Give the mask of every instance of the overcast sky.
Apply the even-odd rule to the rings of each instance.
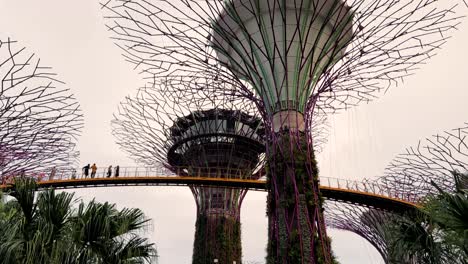
[[[44,65],[52,66],[58,74],[60,79],[66,82],[80,102],[85,115],[85,128],[79,142],[82,164],[96,162],[98,166],[118,165],[125,166],[135,165],[118,148],[111,134],[110,122],[119,102],[127,95],[131,94],[144,83],[120,55],[121,51],[109,39],[110,33],[106,31],[97,1],[88,0],[76,1],[52,0],[31,1],[23,0],[0,0],[0,37],[10,37],[18,41],[41,58]],[[391,89],[379,99],[334,117],[331,122],[332,126],[329,144],[319,156],[320,175],[340,178],[359,179],[379,176],[388,162],[397,154],[403,152],[406,147],[417,144],[418,140],[444,130],[457,127],[468,121],[468,69],[467,65],[468,26],[465,20],[446,45],[413,76],[406,79],[404,84]],[[87,200],[95,197],[101,201],[115,202],[120,207],[139,207],[154,221],[148,235],[157,245],[160,256],[159,264],[190,263],[191,259],[195,217],[195,203],[187,187],[115,187],[107,188],[75,190],[77,194]],[[251,191],[245,199],[242,211],[243,252],[245,260],[254,260],[263,263],[266,241],[265,193]],[[333,247],[341,263],[372,264],[383,263],[378,254],[367,242],[352,234],[332,230]]]

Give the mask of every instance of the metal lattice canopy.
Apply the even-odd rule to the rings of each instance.
[[[385,175],[374,181],[390,191],[412,199],[421,200],[429,196],[439,194],[439,190],[430,182],[433,182],[444,191],[453,192],[456,187],[454,172],[465,174],[468,170],[468,146],[466,140],[468,132],[468,123],[462,127],[446,131],[440,134],[433,135],[420,142],[414,147],[408,147],[404,153],[400,154],[385,168]],[[386,225],[394,219],[402,216],[395,213],[337,201],[326,201],[327,226],[352,232],[368,240],[379,252],[386,262],[388,262],[390,237]],[[467,184],[461,180],[459,184]]]
[[[468,122],[462,127],[446,131],[432,136],[420,141],[416,146],[407,148],[404,153],[400,154],[386,167],[384,176],[378,179],[379,183],[396,192],[402,192],[410,196],[422,199],[429,195],[439,194],[437,188],[430,182],[434,182],[439,187],[446,191],[453,191],[455,188],[455,181],[454,172],[463,173],[468,172],[468,143],[467,139],[468,131]]]
[[[316,105],[329,113],[375,98],[377,93],[401,82],[403,77],[410,75],[439,49],[459,22],[459,18],[455,11],[459,1],[437,1],[433,0],[407,1],[388,0],[384,1],[366,0],[343,1],[323,0],[266,1],[250,0],[203,1],[197,0],[163,1],[111,0],[102,4],[109,29],[117,44],[123,49],[125,58],[149,79],[166,75],[190,75],[200,72],[235,83],[236,93],[254,100],[258,105],[262,114],[273,115],[276,111],[291,110],[298,111],[307,115],[312,114]]]
[[[325,203],[326,213],[326,223],[328,227],[352,232],[367,240],[371,244],[375,247],[385,261],[386,263],[388,259],[388,235],[385,226],[392,218],[399,217],[398,214],[382,210],[370,208],[364,206],[337,201],[328,201]]]
[[[263,142],[263,128],[260,120],[236,110],[222,109],[212,109],[201,111],[195,111],[184,117],[179,117],[171,128],[170,137],[175,144],[169,149],[168,156],[169,163],[175,166],[192,167],[200,168],[204,167],[232,169],[255,168],[259,160],[259,154],[263,153],[265,148]]]
[[[54,168],[68,168],[77,161],[78,153],[75,149],[76,139],[83,125],[83,118],[77,101],[73,95],[48,67],[43,66],[35,54],[29,52],[15,41],[8,39],[0,40],[0,75],[1,79],[0,88],[0,174],[1,178],[16,176],[23,174],[29,175],[47,172]]]

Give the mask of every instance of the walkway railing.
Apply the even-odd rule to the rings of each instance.
[[[247,174],[243,171],[238,169],[222,168],[211,169],[203,168],[192,168],[188,172],[186,168],[173,168],[172,170],[162,167],[119,167],[118,172],[114,166],[109,173],[108,168],[99,167],[93,175],[91,168],[87,176],[80,170],[72,169],[51,171],[48,173],[38,173],[25,176],[36,178],[38,182],[45,182],[52,181],[56,182],[65,181],[76,180],[79,186],[79,180],[113,178],[130,178],[129,181],[133,178],[170,177],[180,177],[221,179],[225,182],[230,179],[234,181],[245,180],[252,181],[265,182],[265,174],[261,171],[253,175]],[[363,193],[367,193],[414,203],[418,203],[417,196],[401,192],[396,192],[384,186],[367,181],[359,181],[329,177],[320,177],[320,184],[321,188],[339,189]],[[11,184],[13,177],[3,177],[2,185]]]
[[[346,179],[342,179],[330,177],[320,177],[320,185],[331,188],[344,189],[351,191],[370,193],[376,195],[407,201],[413,203],[419,203],[418,196],[410,193],[401,192],[397,192],[394,190],[378,184],[367,181],[358,181]]]

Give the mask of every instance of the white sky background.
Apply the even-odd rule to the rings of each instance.
[[[0,0],[0,37],[10,37],[18,41],[41,58],[43,65],[52,66],[61,80],[66,82],[78,98],[85,115],[85,128],[79,142],[82,164],[96,162],[98,166],[118,165],[124,166],[135,165],[118,148],[111,133],[110,122],[119,102],[127,95],[131,95],[143,82],[120,55],[121,51],[109,39],[110,33],[105,29],[98,2],[89,0],[76,1],[54,0],[29,1],[24,0]],[[407,78],[404,84],[390,89],[387,93],[371,103],[348,111],[333,118],[329,144],[319,156],[321,175],[340,178],[359,179],[381,175],[386,164],[397,154],[403,152],[406,147],[417,144],[418,140],[441,131],[457,127],[468,121],[468,69],[466,65],[468,44],[468,24],[465,18],[464,23],[437,55],[422,66],[415,76]],[[159,264],[187,263],[191,260],[195,218],[195,204],[187,187],[116,187],[76,190],[77,195],[87,200],[95,197],[99,200],[117,203],[119,207],[139,207],[154,221],[148,235],[157,245],[160,255]],[[254,260],[263,263],[266,241],[265,193],[249,192],[242,208],[243,250],[245,260]],[[356,236],[345,232],[330,231],[333,238],[333,247],[341,263],[377,264],[382,263],[378,254],[368,243]],[[461,9],[467,14],[468,9]]]

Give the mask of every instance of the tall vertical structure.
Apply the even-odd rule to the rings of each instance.
[[[311,146],[305,132],[304,112],[311,92],[319,81],[319,77],[341,59],[349,42],[353,37],[352,26],[353,16],[350,8],[340,1],[277,1],[235,0],[226,2],[224,9],[213,24],[210,44],[215,51],[220,64],[231,70],[238,79],[247,81],[259,96],[263,102],[270,125],[272,140],[268,155],[269,194],[268,201],[269,229],[268,263],[300,263],[331,262],[330,247],[324,225],[318,186],[318,171]]]
[[[318,174],[310,131],[317,109],[331,113],[374,98],[376,93],[398,83],[434,53],[446,40],[448,31],[456,26],[458,21],[454,6],[441,7],[437,1],[384,1],[362,0],[352,1],[330,0],[249,0],[203,1],[195,0],[139,2],[135,0],[123,1],[114,0],[103,4],[113,37],[124,52],[125,57],[146,76],[152,79],[167,75],[185,77],[200,72],[234,85],[215,91],[222,94],[231,94],[252,100],[262,115],[267,143],[269,195],[267,213],[269,217],[269,239],[267,263],[332,263],[332,257],[323,219]]]
[[[83,125],[83,117],[78,102],[69,89],[65,87],[63,83],[57,79],[56,74],[51,71],[49,67],[43,66],[40,59],[34,54],[30,52],[16,41],[9,39],[0,39],[0,175],[0,182],[20,175],[35,176],[39,174],[48,175],[53,168],[60,169],[68,169],[76,161],[77,153],[75,149],[76,139]]]
[[[215,108],[203,111],[195,111],[184,117],[179,117],[170,130],[170,138],[173,144],[168,153],[168,161],[178,174],[185,174],[189,176],[217,178],[254,179],[259,177],[252,174],[259,163],[259,157],[264,151],[264,144],[261,120],[237,110],[232,110]],[[241,263],[242,254],[241,242],[240,212],[242,201],[246,194],[247,190],[217,187],[190,186],[197,205],[197,215],[192,264],[212,263],[215,258],[221,263]]]
[[[254,174],[259,170],[265,149],[263,124],[257,116],[248,113],[249,109],[247,104],[222,99],[217,101],[211,97],[192,98],[180,97],[169,91],[174,97],[168,98],[161,90],[171,88],[171,81],[164,81],[159,89],[141,89],[135,99],[127,98],[126,102],[121,104],[118,114],[113,122],[115,135],[120,145],[139,162],[152,166],[163,165],[178,175],[196,177],[243,179],[257,179],[260,174]],[[213,263],[214,259],[218,259],[219,263],[241,263],[242,257],[240,215],[242,201],[247,193],[247,189],[240,189],[220,187],[190,186],[197,205],[197,213],[192,264]]]

